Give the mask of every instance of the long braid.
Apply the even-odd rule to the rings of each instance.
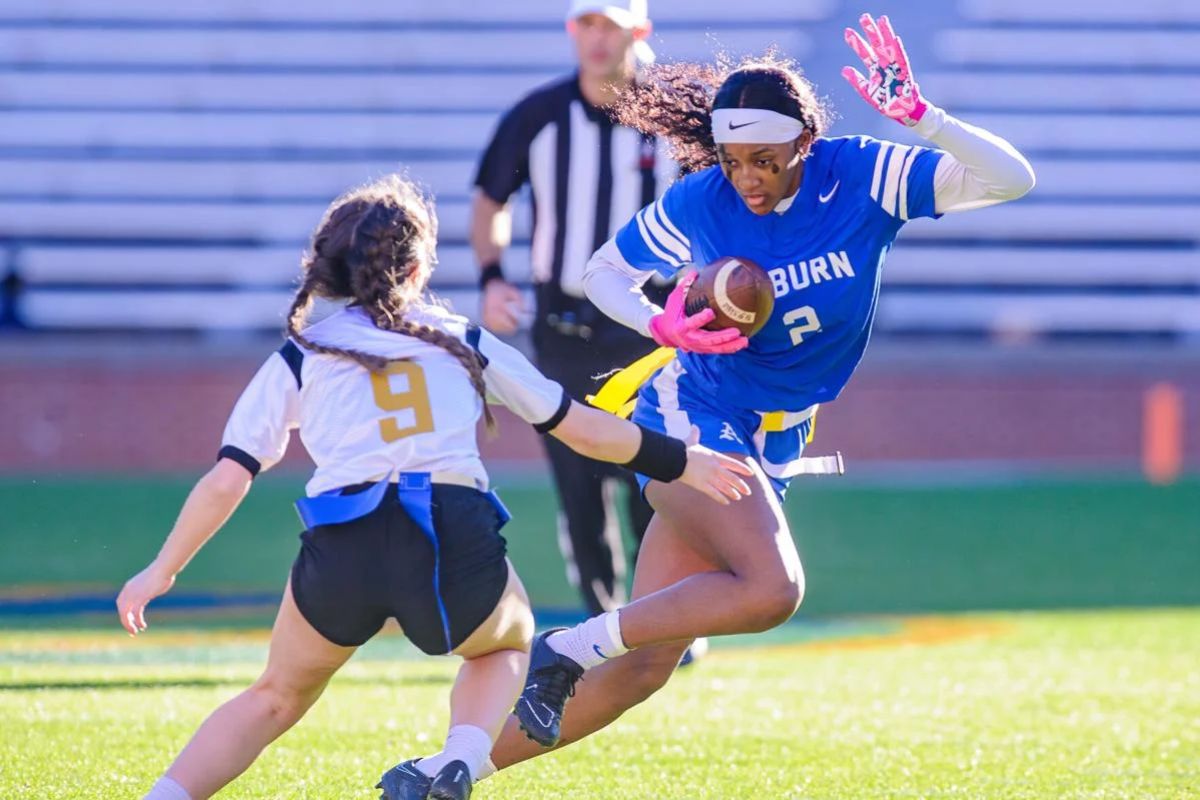
[[[483,373],[484,366],[482,356],[476,351],[455,337],[445,332],[429,326],[402,319],[396,331],[442,348],[457,358],[469,375],[472,385],[483,402],[483,412],[488,432],[493,432],[497,429],[496,421],[487,402],[487,396]]]
[[[387,308],[381,305],[364,305],[364,310],[377,327],[416,338],[445,350],[455,357],[467,371],[473,387],[483,402],[483,411],[487,428],[491,432],[496,429],[496,422],[487,402],[486,387],[483,376],[483,358],[473,349],[452,335],[427,325],[407,319],[395,309]]]
[[[432,327],[405,319],[405,311],[423,295],[433,263],[437,223],[430,202],[419,194],[411,183],[394,174],[344,196],[333,203],[315,234],[311,250],[303,262],[304,277],[288,315],[287,332],[295,341],[312,351],[351,359],[372,372],[384,370],[391,361],[410,361],[316,343],[302,334],[314,296],[352,299],[379,329],[408,335],[441,348],[453,355],[468,373],[472,386],[483,401],[483,412],[489,432],[497,426],[487,402],[483,359],[476,351],[452,335]]]
[[[388,359],[375,355],[351,349],[318,344],[302,334],[302,330],[306,323],[311,309],[312,302],[313,284],[317,281],[314,276],[322,274],[310,268],[294,300],[287,318],[287,333],[292,339],[309,350],[325,354],[344,357],[355,361],[369,370],[376,371],[384,369],[388,363]]]

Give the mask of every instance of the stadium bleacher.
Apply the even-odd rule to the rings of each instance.
[[[491,4],[369,0],[333,10],[314,0],[249,0],[167,4],[121,0],[97,8],[83,0],[47,0],[0,6],[0,279],[0,320],[37,330],[278,329],[305,239],[332,195],[402,165],[438,195],[442,244],[435,288],[462,311],[475,312],[474,267],[466,239],[470,184],[476,159],[501,110],[525,92],[570,68],[570,51],[557,5],[541,0]],[[1167,0],[1099,8],[1074,0],[943,0],[922,5],[919,21],[897,7],[894,14],[929,98],[1007,137],[1029,154],[1038,171],[1039,188],[1019,204],[910,225],[889,262],[878,330],[883,335],[1151,336],[1178,339],[1200,335],[1200,107],[1200,10]],[[662,58],[710,59],[715,50],[755,53],[771,42],[800,59],[847,119],[834,130],[904,138],[892,123],[864,117],[836,74],[848,59],[839,32],[861,9],[843,0],[759,0],[732,20],[726,4],[710,0],[654,0],[655,44]],[[528,212],[521,202],[510,272],[527,281],[521,231],[528,231]]]

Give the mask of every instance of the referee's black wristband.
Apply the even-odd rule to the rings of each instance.
[[[480,277],[479,286],[481,289],[486,287],[488,283],[494,280],[505,280],[500,263],[496,261],[483,266]]]
[[[662,482],[671,482],[682,476],[687,466],[687,449],[683,441],[648,429],[639,425],[642,436],[641,443],[635,457],[624,465],[633,471]]]

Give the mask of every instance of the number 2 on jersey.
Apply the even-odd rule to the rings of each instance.
[[[802,343],[806,334],[820,331],[821,325],[815,310],[812,306],[804,306],[787,312],[783,317],[783,323],[789,327],[792,342],[794,346]]]
[[[412,411],[413,423],[403,428],[396,417],[387,417],[379,420],[380,432],[384,441],[390,443],[409,436],[434,431],[433,420],[425,374],[420,364],[404,361],[390,362],[384,370],[371,373],[370,377],[375,403],[382,410],[390,412]],[[406,388],[398,391],[392,387],[394,376],[404,376]]]

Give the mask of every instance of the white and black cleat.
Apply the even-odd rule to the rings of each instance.
[[[458,759],[444,766],[434,778],[428,796],[429,800],[469,800],[473,786],[472,778],[466,764]]]
[[[574,695],[576,682],[583,676],[584,669],[572,659],[555,651],[546,641],[548,636],[563,629],[553,629],[542,634],[535,639],[532,649],[526,685],[516,703],[514,710],[521,728],[530,739],[545,747],[552,747],[559,742],[562,716],[567,700]]]
[[[375,788],[383,790],[380,800],[427,800],[432,782],[430,778],[415,767],[416,759],[400,763],[383,774],[380,781]]]

